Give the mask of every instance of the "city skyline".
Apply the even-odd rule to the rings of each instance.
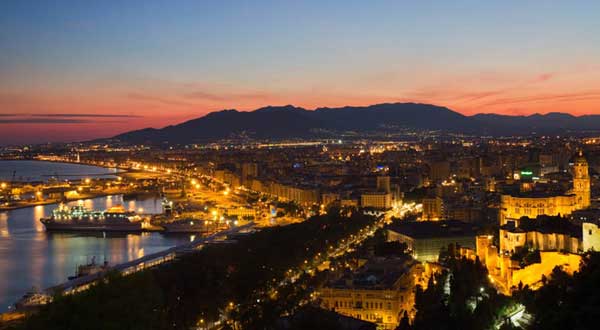
[[[92,4],[64,1],[49,3],[6,1],[1,4],[2,55],[0,59],[0,137],[5,143],[39,143],[49,141],[72,141],[112,136],[132,129],[168,126],[224,109],[252,110],[263,106],[291,104],[306,108],[366,105],[389,102],[419,102],[444,106],[463,114],[490,113],[525,115],[536,113],[563,112],[578,115],[600,113],[600,72],[598,40],[600,25],[596,17],[600,4],[590,1],[557,4],[527,2],[477,3],[468,1],[419,3],[377,2],[366,8],[354,2],[305,3],[285,4],[269,1],[257,3],[203,3],[188,1],[173,3],[150,2],[121,4],[106,2]]]

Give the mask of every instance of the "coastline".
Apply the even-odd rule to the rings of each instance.
[[[109,196],[120,195],[130,192],[112,192],[110,193],[88,194],[81,196],[77,198],[68,198],[64,200],[48,200],[37,202],[32,202],[19,205],[4,206],[0,206],[0,212],[5,212],[20,209],[39,206],[50,205],[55,204],[59,204],[62,202],[71,202],[79,200],[90,199]]]
[[[84,162],[79,162],[64,160],[39,159],[33,158],[0,158],[0,162],[5,161],[30,161],[41,162],[58,163],[65,164],[80,165],[85,166],[102,168],[109,169],[113,169],[118,172],[112,173],[115,175],[129,171],[129,169],[112,166],[93,164],[88,163]]]

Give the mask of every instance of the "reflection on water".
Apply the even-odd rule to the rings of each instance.
[[[18,181],[46,181],[52,178],[59,180],[78,180],[84,177],[97,178],[97,177],[108,178],[115,178],[114,174],[118,173],[117,169],[92,166],[79,164],[75,164],[52,162],[28,160],[0,160],[0,180],[12,180],[13,176]]]
[[[156,233],[116,233],[86,232],[50,233],[44,232],[44,226],[39,222],[40,218],[49,215],[56,205],[46,205],[0,213],[0,312],[4,311],[32,287],[45,288],[65,281],[68,276],[74,275],[77,266],[91,261],[94,256],[98,262],[108,261],[112,265],[139,258],[145,255],[157,252],[182,243],[189,242],[190,235],[169,236]],[[161,213],[161,204],[159,199],[148,199],[140,201],[123,201],[122,196],[118,195],[86,200],[82,201],[85,206],[92,209],[104,209],[121,204],[132,210],[142,208],[145,213]],[[72,202],[68,205],[76,205],[77,202]]]

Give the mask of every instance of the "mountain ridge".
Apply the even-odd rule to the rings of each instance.
[[[566,113],[552,112],[545,114],[537,114],[515,116],[489,113],[484,113],[467,116],[442,106],[420,103],[382,103],[366,106],[321,107],[310,110],[292,105],[276,106],[269,105],[252,111],[241,111],[230,109],[212,112],[201,117],[161,128],[146,128],[117,135],[113,138],[124,142],[141,143],[145,142],[158,143],[162,142],[187,143],[221,140],[231,138],[250,138],[263,139],[319,137],[335,132],[351,131],[356,132],[389,131],[401,128],[420,130],[437,130],[460,133],[501,135],[505,134],[554,133],[565,131],[600,130],[600,115],[588,115],[576,116]]]

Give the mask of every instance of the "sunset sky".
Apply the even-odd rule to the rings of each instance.
[[[308,108],[410,101],[443,105],[465,114],[482,113],[524,114],[555,112],[578,114],[600,114],[600,1],[349,1],[208,1],[85,1],[1,0],[0,5],[0,144],[79,140],[110,136],[136,128],[166,126],[222,109],[251,110],[262,106],[291,104]]]

